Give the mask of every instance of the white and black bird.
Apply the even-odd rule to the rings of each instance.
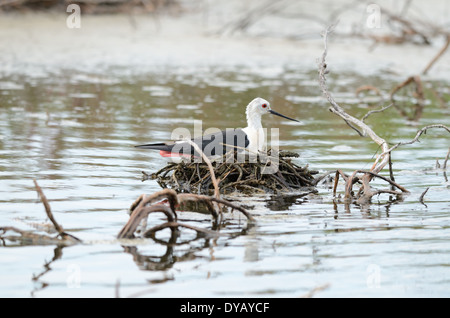
[[[241,150],[246,150],[251,153],[257,153],[264,150],[265,142],[264,130],[261,121],[262,115],[269,114],[276,115],[294,121],[299,121],[281,114],[271,109],[269,102],[262,98],[258,97],[249,103],[246,109],[247,127],[234,129],[228,129],[214,133],[191,139],[203,152],[206,156],[212,156],[223,155],[229,151],[234,149]],[[155,143],[136,146],[138,148],[160,150],[161,156],[165,157],[196,156],[200,155],[189,142],[181,140],[169,143]]]

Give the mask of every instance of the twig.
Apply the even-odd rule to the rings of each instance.
[[[151,213],[156,212],[161,212],[165,214],[169,222],[173,222],[176,221],[176,214],[167,206],[160,204],[156,204],[148,207],[144,207],[141,209],[136,209],[134,213],[131,215],[129,220],[121,230],[117,236],[118,239],[125,238],[134,238],[134,233],[141,222],[145,218]]]
[[[339,179],[339,172],[340,171],[336,170],[334,183],[333,190],[333,197],[337,196],[336,195],[337,187]]]
[[[130,208],[131,215],[137,210],[141,209],[147,205],[165,199],[169,200],[169,204],[172,211],[175,211],[175,209],[178,204],[177,194],[174,190],[170,189],[165,189],[150,195],[141,194],[133,203]]]
[[[65,233],[62,227],[58,224],[52,214],[50,206],[45,195],[35,179],[33,179],[33,181],[35,185],[36,190],[44,206],[47,216],[50,220],[59,234]]]
[[[390,179],[378,174],[371,171],[361,170],[356,170],[356,172],[360,173],[369,174],[373,176],[381,179],[387,182],[401,190],[402,192],[409,193],[409,191],[405,188],[394,181]]]
[[[240,190],[253,192],[257,191],[259,192],[272,191],[276,193],[280,191],[290,191],[301,188],[316,185],[313,175],[317,174],[319,171],[310,171],[307,166],[303,167],[298,166],[291,162],[291,157],[298,157],[297,153],[283,151],[277,154],[278,158],[272,154],[268,155],[258,156],[256,162],[245,161],[240,163],[228,160],[227,154],[217,159],[218,165],[214,167],[214,171],[218,184],[219,191],[222,193],[235,190]],[[164,188],[171,188],[176,189],[180,192],[203,193],[208,194],[210,190],[212,182],[210,167],[202,159],[201,163],[193,162],[185,164],[183,162],[170,168],[170,172],[162,168],[163,176],[152,174],[153,178]],[[273,173],[265,173],[267,167],[274,168],[279,171],[278,178],[273,176]],[[275,161],[276,167],[268,166]],[[165,174],[169,172],[173,173],[169,177]],[[198,151],[194,152],[199,156]],[[235,151],[234,156],[238,155]]]
[[[51,221],[55,229],[58,233],[56,238],[21,230],[14,227],[0,227],[0,231],[4,233],[8,231],[12,231],[21,234],[20,240],[32,240],[34,244],[56,244],[60,245],[61,243],[65,244],[70,243],[79,243],[82,241],[74,236],[65,232],[64,231],[61,225],[57,223],[51,211],[50,205],[42,190],[35,179],[33,179],[35,186],[37,192],[44,206],[47,216]],[[8,239],[15,240],[18,238],[12,237],[8,237]]]
[[[395,183],[395,180],[393,172],[392,155],[392,153],[389,157],[389,168],[390,180],[394,181]],[[394,185],[391,184],[391,190],[394,190]]]
[[[406,79],[406,80],[394,87],[390,94],[390,97],[393,102],[394,100],[394,95],[402,88],[410,84],[411,83],[415,83],[416,85],[416,91],[418,95],[421,94],[423,95],[423,92],[420,77],[418,76],[411,76]],[[422,96],[417,96],[420,97],[424,97]]]
[[[393,150],[402,145],[411,144],[417,141],[421,135],[431,128],[442,128],[450,132],[449,128],[442,124],[436,124],[427,126],[419,130],[414,138],[409,141],[400,142],[389,148],[388,144],[385,140],[374,133],[372,129],[362,122],[373,112],[383,111],[393,105],[385,107],[378,111],[370,112],[366,115],[360,121],[346,113],[336,102],[328,91],[326,83],[327,66],[325,62],[327,54],[327,38],[329,34],[333,30],[334,26],[329,26],[324,33],[324,51],[322,55],[322,59],[318,62],[319,68],[319,85],[324,95],[331,105],[330,110],[339,116],[354,129],[357,127],[363,134],[368,136],[381,147],[381,154],[378,155],[370,171],[358,170],[354,171],[352,176],[346,179],[345,192],[345,199],[348,200],[351,198],[352,185],[358,181],[363,183],[357,195],[358,199],[357,202],[361,204],[367,203],[375,194],[386,193],[398,195],[410,192],[393,180],[392,167],[390,167],[390,174],[391,180],[378,174],[389,162],[392,165],[390,158]],[[411,83],[415,83],[417,96],[419,100],[418,106],[423,106],[423,102],[424,98],[422,84],[419,76],[412,76],[402,83],[396,86],[390,96],[393,101],[393,95],[400,89]],[[369,183],[373,177],[381,178],[390,184],[393,188],[390,190],[372,190]],[[416,118],[420,115],[423,107],[416,109]],[[362,177],[356,177],[356,173],[363,173]],[[402,191],[400,192],[394,191],[394,187]],[[340,175],[336,172],[336,179]],[[448,156],[450,156],[450,149]]]
[[[418,30],[412,25],[411,21],[405,19],[399,16],[395,15],[384,8],[383,13],[387,15],[392,21],[395,21],[401,24],[403,28],[402,30],[403,36],[401,37],[405,37],[405,35],[417,35],[422,38],[423,44],[429,45],[431,44],[427,36],[422,32]]]
[[[220,194],[217,180],[214,172],[214,168],[212,166],[211,162],[199,147],[199,146],[189,139],[186,139],[187,142],[202,156],[203,160],[207,163],[211,176],[211,180],[212,180],[215,191],[214,191],[216,198],[220,198]]]
[[[231,208],[239,211],[245,215],[249,221],[255,221],[251,214],[241,207],[233,204],[228,201],[224,200],[220,198],[213,197],[202,195],[190,194],[186,194],[182,193],[184,194],[179,194],[178,197],[181,202],[187,200],[192,200],[190,199],[205,201],[205,202],[210,201],[215,201],[215,202],[223,204],[223,205],[231,207]]]
[[[450,128],[442,124],[432,124],[434,125],[429,125],[424,127],[417,132],[415,137],[411,140],[410,141],[400,142],[388,149],[381,153],[379,157],[380,157],[386,154],[386,153],[390,153],[393,150],[403,145],[412,144],[418,141],[419,137],[429,129],[432,128],[442,128],[446,130],[450,133]]]
[[[427,189],[423,192],[419,198],[419,200],[422,204],[426,205],[425,204],[423,200],[426,193],[428,192],[429,188],[428,186]]]
[[[443,55],[450,45],[450,35],[446,35],[446,42],[439,52],[437,54],[429,63],[422,72],[423,75],[426,75],[429,70],[442,55]]]
[[[447,167],[447,163],[449,159],[450,155],[450,146],[446,156],[443,166],[444,171]]]
[[[190,194],[180,193],[182,194],[178,194],[178,199],[179,197],[180,204],[186,201],[200,201],[204,203],[216,222],[219,222],[220,216],[218,212],[214,207],[210,199],[211,197],[202,196],[200,195]]]
[[[33,179],[34,184],[36,189],[43,204],[48,218],[49,218],[56,230],[63,239],[68,239],[72,241],[81,242],[81,240],[74,236],[65,232],[64,231],[62,227],[56,221],[53,215],[49,204],[47,199],[42,190],[35,179]]]
[[[35,244],[56,244],[60,243],[61,239],[56,239],[52,237],[46,235],[33,233],[34,232],[26,231],[22,230],[15,227],[5,226],[7,227],[0,227],[0,239],[18,240],[25,241],[30,241],[30,240]],[[9,231],[15,232],[21,235],[21,237],[20,238],[12,237],[11,235],[10,237],[2,235]]]
[[[328,36],[334,29],[335,25],[331,25],[323,32],[324,42],[324,51],[321,60],[318,61],[319,73],[319,85],[324,95],[327,99],[331,105],[330,110],[331,111],[342,118],[347,124],[353,124],[349,126],[356,130],[361,135],[365,136],[367,135],[383,149],[383,155],[378,157],[382,157],[382,160],[376,165],[371,169],[376,173],[380,172],[388,162],[389,158],[389,152],[386,152],[388,146],[386,141],[378,136],[371,128],[361,121],[350,115],[345,112],[337,103],[331,95],[328,90],[326,83],[326,74],[328,73],[326,64],[327,48]],[[359,127],[362,131],[358,130],[355,126]]]
[[[374,113],[377,113],[382,112],[387,109],[394,105],[392,102],[390,105],[389,103],[389,105],[382,108],[378,110],[374,110],[370,111],[364,115],[362,119],[360,120],[363,122],[371,115]]]
[[[346,181],[345,191],[344,200],[350,200],[351,196],[352,186],[354,182],[353,181],[355,176],[358,171],[354,171],[350,178],[349,177]]]
[[[149,229],[145,232],[144,231],[143,237],[154,237],[154,234],[158,231],[162,230],[166,228],[175,229],[182,227],[193,230],[197,232],[197,234],[201,234],[203,236],[209,237],[230,236],[230,234],[221,233],[217,231],[214,231],[197,227],[192,226],[190,225],[177,222],[167,222],[155,226]]]
[[[419,75],[415,75],[417,76],[412,76],[408,77],[405,81],[399,84],[392,90],[390,94],[390,98],[394,105],[398,110],[400,114],[410,120],[417,121],[419,120],[423,112],[424,105],[425,105],[424,101],[425,99],[422,82]],[[402,109],[397,105],[394,97],[397,92],[401,89],[413,83],[415,84],[415,92],[416,96],[414,96],[417,100],[416,104],[416,108],[413,116],[408,115],[406,111]]]
[[[164,225],[158,225],[145,232],[144,237],[169,226],[173,232],[180,226],[190,228],[197,231],[197,233],[209,233],[207,230],[203,231],[202,229],[198,230],[191,226],[177,223],[177,214],[175,208],[185,201],[200,201],[206,203],[209,210],[217,222],[219,220],[220,212],[215,210],[211,202],[219,203],[239,211],[245,215],[249,221],[255,221],[251,214],[241,207],[233,204],[227,201],[217,197],[191,194],[177,194],[174,190],[168,189],[163,190],[148,196],[144,195],[139,196],[132,205],[130,209],[132,212],[128,221],[117,235],[117,238],[121,239],[126,238],[133,238],[136,231],[141,222],[147,218],[150,213],[161,212],[165,214],[167,218],[167,223]],[[169,200],[169,206],[155,202],[164,198]]]
[[[336,173],[336,171],[330,171],[326,172],[322,174],[313,180],[311,183],[312,186],[317,186],[319,182],[320,182],[324,179],[330,175],[334,173]]]

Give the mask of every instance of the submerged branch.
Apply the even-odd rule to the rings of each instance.
[[[222,204],[231,208],[239,211],[250,221],[255,221],[255,220],[249,212],[248,212],[243,208],[239,206],[235,205],[228,201],[220,198],[212,197],[203,195],[189,194],[179,194],[178,197],[180,201],[180,202],[188,200],[200,201],[205,202],[209,202],[213,201]]]
[[[60,235],[64,233],[64,231],[62,227],[58,224],[53,216],[50,206],[47,199],[42,190],[35,179],[33,179],[33,181],[35,185],[36,190],[43,204],[48,218],[49,218],[56,230]]]
[[[33,179],[34,184],[37,192],[44,206],[47,217],[49,218],[58,234],[56,238],[45,235],[34,233],[27,231],[21,230],[14,227],[0,227],[0,231],[4,233],[11,231],[20,234],[20,237],[6,237],[11,240],[30,241],[34,244],[70,244],[81,243],[82,241],[76,237],[64,231],[62,226],[58,223],[54,217],[49,203],[41,188],[35,179]],[[0,236],[1,238],[5,237]]]
[[[54,226],[60,237],[64,240],[65,240],[73,242],[81,242],[81,240],[74,236],[68,233],[64,232],[63,228],[56,221],[51,210],[50,205],[47,200],[47,199],[42,190],[35,179],[33,179],[34,184],[43,204],[45,208],[46,213],[48,217]]]
[[[200,235],[215,233],[214,231],[206,230],[181,223],[177,221],[177,213],[176,208],[186,201],[195,201],[205,203],[215,222],[218,223],[220,218],[221,212],[216,210],[212,204],[213,202],[222,204],[240,212],[247,218],[248,222],[254,222],[255,220],[250,213],[243,208],[227,201],[223,199],[212,196],[189,194],[177,194],[173,189],[165,189],[148,196],[144,195],[139,196],[132,205],[130,209],[131,213],[130,217],[128,221],[118,234],[117,238],[121,239],[128,238],[134,238],[140,224],[145,221],[150,213],[161,212],[166,216],[168,222],[154,226],[150,229],[144,232],[143,237],[152,237],[154,233],[163,229],[168,228],[175,232],[180,227],[188,228],[196,231]],[[164,204],[164,200],[168,200],[169,205]],[[215,236],[221,235],[216,232]]]

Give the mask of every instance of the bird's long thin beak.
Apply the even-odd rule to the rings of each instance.
[[[298,120],[288,117],[277,112],[272,110],[269,110],[269,113],[285,118],[293,121],[299,122]]]

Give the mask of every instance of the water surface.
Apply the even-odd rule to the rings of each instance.
[[[305,196],[294,193],[286,195],[230,198],[245,206],[258,218],[255,226],[247,227],[245,220],[237,214],[229,215],[221,231],[237,235],[232,238],[196,239],[194,233],[185,231],[175,244],[163,244],[150,239],[133,242],[119,242],[114,238],[128,219],[127,209],[139,195],[161,190],[155,181],[141,181],[141,171],[155,172],[166,163],[158,153],[134,148],[136,144],[167,141],[176,127],[194,128],[193,119],[202,120],[203,128],[245,127],[244,113],[246,104],[257,95],[270,100],[274,110],[300,120],[299,124],[279,118],[263,118],[264,127],[279,127],[281,148],[301,153],[295,162],[323,172],[339,169],[349,173],[356,169],[370,169],[378,148],[369,139],[360,137],[341,120],[331,113],[317,86],[317,71],[301,72],[292,65],[267,66],[255,68],[242,66],[204,67],[193,72],[174,68],[130,75],[114,69],[109,72],[60,71],[50,76],[5,75],[0,80],[0,224],[43,233],[42,224],[49,224],[33,185],[33,179],[37,180],[49,200],[54,216],[66,231],[82,239],[84,243],[76,246],[35,245],[4,240],[0,249],[0,297],[112,297],[116,296],[177,297],[300,297],[319,287],[316,297],[432,297],[448,297],[450,284],[449,259],[450,193],[447,172],[436,166],[436,159],[442,164],[450,145],[447,133],[432,129],[417,143],[399,148],[393,155],[395,178],[412,193],[400,199],[386,195],[375,196],[370,206],[346,205],[333,198],[330,184],[319,184],[318,193]],[[448,124],[448,83],[430,81],[426,83],[428,101],[419,123],[410,123],[393,108],[366,120],[381,136],[393,143],[411,139],[419,128],[434,123]],[[362,84],[375,85],[385,93],[403,78],[390,75],[364,76],[349,72],[330,75],[329,85],[336,99],[352,114],[360,118],[369,110],[388,105],[386,101],[369,104],[354,94]],[[179,215],[182,221],[207,228],[212,227],[209,216],[185,212]],[[386,187],[381,181],[373,181],[374,187]],[[159,238],[168,240],[169,233],[162,231]],[[428,188],[422,204],[418,198]],[[443,105],[435,96],[443,97]]]

